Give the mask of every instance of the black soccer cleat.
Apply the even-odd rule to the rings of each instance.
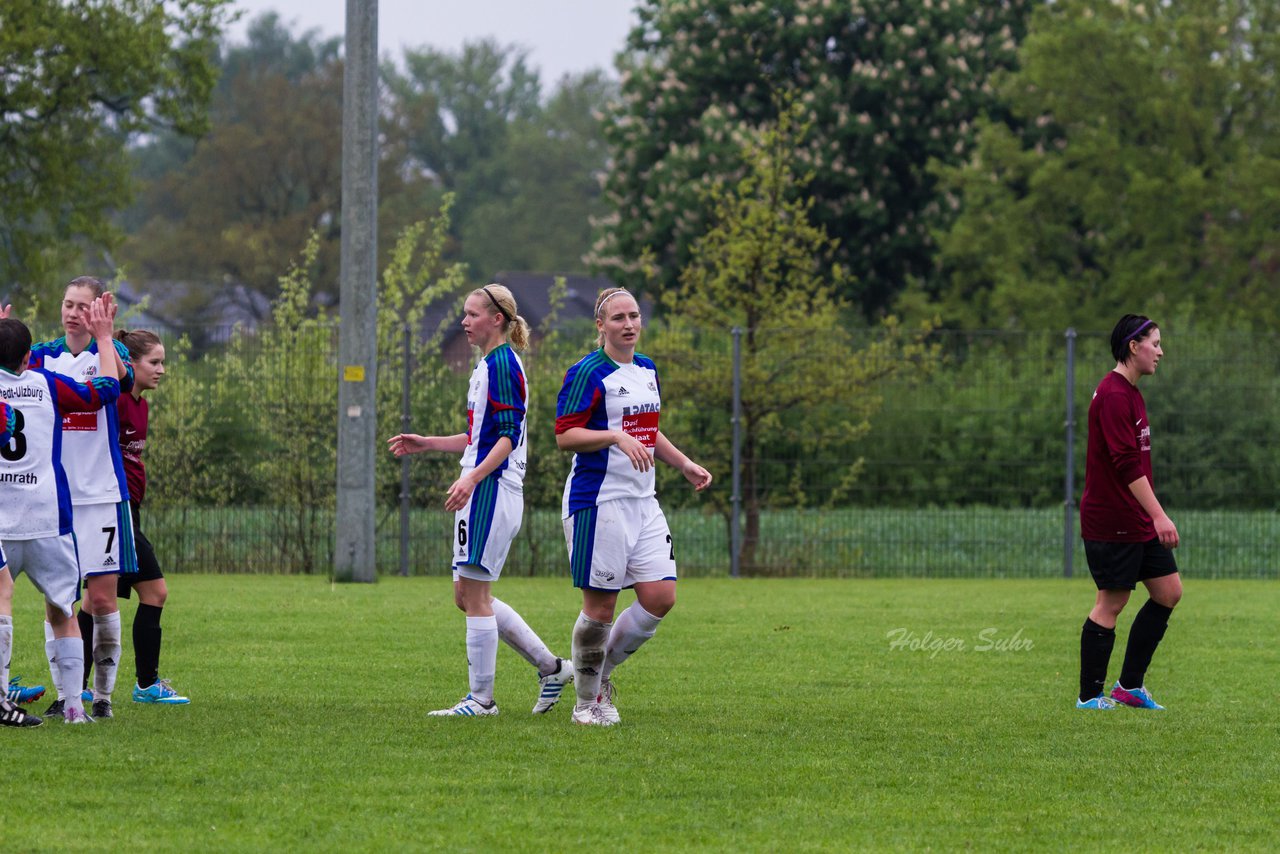
[[[19,728],[40,726],[44,721],[41,717],[29,713],[5,698],[0,700],[0,726]]]

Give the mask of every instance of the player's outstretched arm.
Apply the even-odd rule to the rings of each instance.
[[[679,470],[683,475],[694,487],[696,491],[702,491],[711,484],[713,477],[707,470],[687,457],[659,430],[655,450],[657,459]]]
[[[388,439],[388,449],[397,457],[424,452],[433,451],[460,453],[466,448],[467,437],[465,433],[449,436],[423,436],[416,434],[399,434]]]

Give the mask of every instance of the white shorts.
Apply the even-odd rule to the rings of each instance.
[[[81,572],[84,576],[131,573],[137,572],[137,561],[130,510],[127,502],[95,504],[73,506],[73,525]]]
[[[496,477],[489,477],[477,486],[465,507],[456,512],[453,532],[454,550],[453,570],[455,580],[459,577],[480,581],[494,581],[498,579],[513,542],[521,527],[523,510],[523,495],[500,485]]]
[[[677,575],[672,539],[666,519],[655,496],[643,498],[623,498],[603,502],[595,507],[583,509],[563,520],[574,587],[615,592],[638,583],[676,579]]]
[[[11,539],[7,543],[7,557],[11,575],[16,579],[18,575],[25,572],[35,586],[44,596],[47,602],[61,610],[67,618],[74,616],[74,606],[80,597],[80,574],[74,537],[70,534],[26,540]]]

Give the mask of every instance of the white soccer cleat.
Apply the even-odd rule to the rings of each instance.
[[[558,668],[555,672],[539,678],[540,691],[539,696],[532,710],[532,714],[544,714],[553,708],[558,702],[566,685],[573,681],[574,677],[572,663],[565,659],[557,659]]]
[[[499,711],[495,701],[486,705],[469,694],[452,707],[428,712],[428,716],[479,716],[498,715]]]
[[[612,726],[615,722],[604,715],[599,703],[575,704],[571,719],[574,724],[601,726]]]
[[[620,723],[620,716],[614,702],[616,693],[611,679],[603,679],[601,685],[601,694],[597,696],[596,704],[600,709],[603,716],[612,724]]]

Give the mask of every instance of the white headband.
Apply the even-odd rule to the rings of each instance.
[[[597,307],[597,315],[599,317],[609,299],[619,295],[626,295],[630,296],[629,292],[624,289],[619,289],[611,293],[602,299]]]

